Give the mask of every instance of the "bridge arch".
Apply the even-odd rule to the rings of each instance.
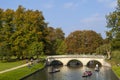
[[[83,66],[83,64],[80,60],[76,59],[72,59],[68,61],[66,65],[72,67],[79,67]]]
[[[63,65],[63,63],[59,60],[54,60],[50,62],[50,66],[56,66]]]
[[[97,63],[99,67],[102,67],[102,63],[100,61],[96,60],[92,59],[94,60],[87,61],[89,62],[85,65],[88,67],[93,68],[96,66]]]

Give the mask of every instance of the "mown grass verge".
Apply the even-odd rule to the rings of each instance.
[[[112,69],[119,78],[120,80],[120,66],[112,66]]]
[[[118,77],[120,78],[120,65],[117,64],[120,64],[120,59],[114,58],[113,58],[110,60],[107,61],[112,65],[112,69],[117,76]]]
[[[26,66],[26,67],[21,68],[8,72],[1,74],[0,75],[0,80],[19,80],[23,77],[29,74],[34,72],[35,71],[44,67],[43,64],[44,63],[37,63],[35,64],[30,67]]]
[[[20,60],[22,61],[9,62],[1,62],[0,60],[0,66],[1,64],[0,68],[0,72],[1,71],[11,68],[24,64],[25,64],[25,60]]]

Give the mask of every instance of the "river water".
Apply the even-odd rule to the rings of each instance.
[[[48,72],[51,71],[51,67],[48,67],[35,73],[32,75],[22,80],[119,80],[116,76],[112,71],[110,68],[106,67],[101,67],[99,72],[95,72],[94,69],[90,68],[87,68],[86,66],[79,68],[72,68],[65,66],[59,68],[60,70],[60,72],[52,73],[52,74]],[[92,71],[92,76],[86,78],[82,77],[84,71],[85,71],[88,70]]]

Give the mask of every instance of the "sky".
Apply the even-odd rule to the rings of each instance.
[[[45,22],[49,23],[48,25],[55,28],[61,28],[65,34],[66,38],[71,32],[73,32],[77,30],[92,30],[96,31],[96,32],[101,34],[104,39],[106,37],[105,33],[108,29],[106,27],[106,20],[105,16],[109,14],[109,13],[114,11],[117,4],[117,0],[0,0],[0,8],[5,9],[5,10],[9,8],[9,9],[13,9],[16,10],[20,4],[21,5],[25,8],[28,9],[43,11],[42,12],[45,19]]]

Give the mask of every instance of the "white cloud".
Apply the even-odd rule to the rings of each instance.
[[[67,3],[66,3],[62,6],[65,8],[74,8],[78,6],[78,4],[77,3],[69,2]]]

